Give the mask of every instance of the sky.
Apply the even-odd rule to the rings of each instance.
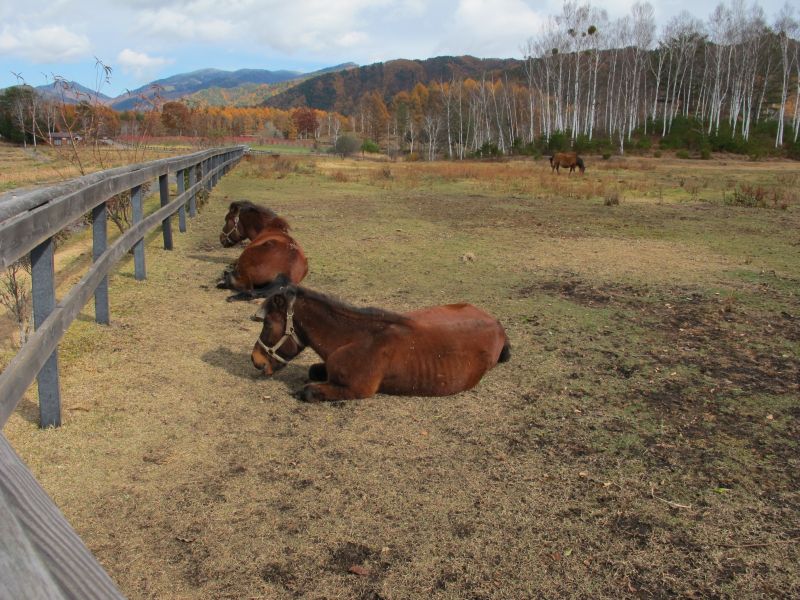
[[[0,0],[0,88],[23,82],[42,86],[58,75],[113,97],[160,78],[208,67],[229,70],[248,68],[308,72],[349,61],[362,65],[399,58],[422,59],[436,56],[468,54],[484,58],[521,58],[523,44],[538,32],[549,17],[561,11],[562,0],[93,0]],[[659,28],[684,9],[704,21],[720,0],[651,0]],[[628,14],[635,0],[596,0],[590,4],[606,10],[612,19]],[[786,0],[763,0],[759,3],[771,23]],[[96,61],[112,68],[110,82],[105,82]]]

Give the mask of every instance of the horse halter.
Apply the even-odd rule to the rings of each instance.
[[[291,298],[287,306],[285,330],[283,335],[273,346],[269,347],[262,341],[259,335],[257,342],[265,351],[268,356],[285,365],[289,363],[287,360],[277,354],[277,350],[291,337],[299,347],[303,345],[299,338],[294,327],[293,318],[294,313],[293,309],[295,298]]]
[[[235,232],[238,233],[239,217],[238,212],[235,217],[233,226],[226,234],[223,228],[223,233],[227,242],[231,243],[232,245],[238,243],[241,239],[233,241],[230,236]]]

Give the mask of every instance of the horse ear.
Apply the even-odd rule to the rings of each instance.
[[[258,310],[251,316],[251,320],[258,322],[262,322],[266,319],[268,299],[263,301]]]

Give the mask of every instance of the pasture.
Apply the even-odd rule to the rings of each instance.
[[[130,260],[110,279],[112,326],[93,324],[90,308],[71,328],[60,348],[65,426],[39,432],[34,389],[9,422],[4,434],[126,595],[132,598],[557,598],[788,597],[800,595],[800,200],[800,164],[791,162],[695,161],[587,157],[586,175],[552,175],[547,160],[492,163],[391,163],[307,157],[255,157],[224,178],[172,252],[162,251],[155,235],[148,244],[148,282],[135,282]],[[221,248],[217,238],[230,200],[261,202],[288,219],[310,262],[304,285],[357,304],[402,311],[451,302],[469,301],[499,317],[511,340],[513,354],[470,391],[444,398],[376,396],[366,400],[324,404],[302,404],[291,395],[302,387],[315,356],[308,350],[273,379],[262,378],[249,362],[260,324],[248,320],[258,303],[225,303],[228,291],[213,287],[223,268],[242,250]]]

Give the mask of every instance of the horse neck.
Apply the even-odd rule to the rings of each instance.
[[[251,212],[241,216],[240,218],[245,236],[251,240],[253,240],[262,232],[266,230],[273,230],[286,233],[288,226],[285,220],[274,215],[270,216],[265,214]]]
[[[240,216],[240,221],[242,228],[245,237],[253,241],[264,228],[262,222],[261,215],[256,215],[252,213],[247,213]]]
[[[344,345],[378,325],[377,321],[339,305],[334,305],[325,298],[307,294],[300,289],[294,305],[294,317],[300,338],[324,359],[337,348]]]

